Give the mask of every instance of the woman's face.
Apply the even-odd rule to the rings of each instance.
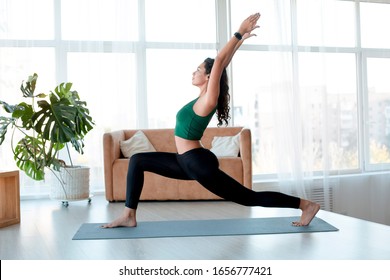
[[[198,66],[195,72],[193,72],[192,79],[192,84],[195,86],[201,86],[207,83],[208,82],[209,74],[206,74],[205,63],[202,63],[202,64]]]

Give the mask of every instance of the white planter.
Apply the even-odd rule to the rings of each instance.
[[[60,200],[77,200],[88,199],[90,196],[89,185],[89,181],[90,167],[76,166],[74,167],[69,167],[61,168],[60,172],[55,172],[55,177],[52,173],[51,178],[51,184],[50,198]],[[59,181],[56,176],[60,179]]]

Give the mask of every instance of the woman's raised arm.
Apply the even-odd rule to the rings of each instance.
[[[257,24],[258,18],[259,20],[261,14],[257,13],[250,16],[242,22],[238,31],[220,51],[217,55],[216,60],[221,60],[221,66],[225,68],[229,65],[232,58],[238,48],[242,45],[243,41],[255,35],[255,34],[250,33],[254,30],[259,27]]]
[[[243,41],[255,35],[255,34],[250,33],[258,27],[257,22],[260,17],[260,12],[252,15],[247,18],[242,22],[238,31],[227,43],[219,52],[216,57],[214,63],[213,67],[211,71],[207,91],[207,103],[211,106],[215,106],[218,100],[220,79],[223,71],[230,63],[234,55],[238,48],[242,45]]]

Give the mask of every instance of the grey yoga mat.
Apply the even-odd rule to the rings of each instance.
[[[232,219],[202,220],[186,220],[164,221],[158,221],[138,222],[137,227],[133,228],[120,227],[107,229],[101,228],[102,223],[83,223],[72,239],[75,240],[119,239],[153,238],[174,237],[218,236],[241,235],[277,234],[288,233],[298,233],[321,232],[337,231],[338,229],[319,218],[315,217],[312,221],[309,226],[301,227],[296,227],[291,225],[292,221],[299,220],[299,217],[277,217],[273,218],[254,218]]]

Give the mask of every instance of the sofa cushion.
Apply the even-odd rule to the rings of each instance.
[[[215,136],[212,141],[212,146],[210,150],[218,157],[237,157],[239,153],[240,145],[239,140],[240,134],[236,134],[238,135],[230,136]]]
[[[137,153],[144,152],[155,152],[156,150],[149,140],[142,131],[138,130],[131,138],[124,141],[120,141],[120,148],[123,155],[128,158]]]

